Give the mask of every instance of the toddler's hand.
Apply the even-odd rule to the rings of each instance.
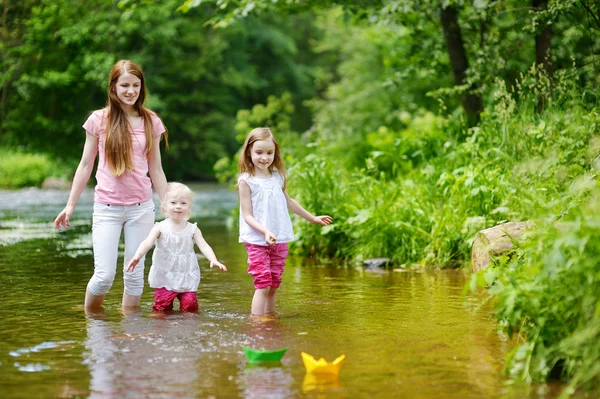
[[[276,238],[274,234],[267,230],[265,233],[265,240],[268,245],[272,245],[275,244],[277,239]]]
[[[136,268],[135,267],[139,262],[140,258],[134,256],[131,260],[126,270],[128,272],[132,271]]]
[[[312,222],[314,224],[320,224],[324,226],[326,226],[332,223],[332,217],[331,217],[327,215],[323,215],[321,216],[315,216]]]
[[[227,270],[226,266],[219,262],[220,261],[215,260],[210,262],[210,268],[214,267],[212,266],[218,267],[220,268],[222,272],[226,272]]]

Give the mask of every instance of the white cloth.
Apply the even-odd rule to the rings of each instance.
[[[186,228],[180,232],[173,232],[167,220],[155,224],[159,226],[160,234],[156,244],[152,259],[152,264],[148,278],[149,283],[151,288],[164,288],[174,292],[193,292],[197,291],[200,280],[200,271],[198,261],[194,249],[194,241],[193,237],[197,229],[196,223],[191,223],[187,222]]]
[[[264,179],[245,173],[239,176],[238,183],[243,180],[250,186],[251,193],[252,213],[255,219],[263,226],[273,233],[277,239],[277,243],[284,243],[294,241],[294,235],[285,195],[283,191],[283,177],[275,169],[270,178]],[[265,246],[267,245],[263,234],[255,230],[245,222],[240,205],[239,236],[239,242],[243,242]]]
[[[125,253],[124,260],[124,270],[134,255],[139,245],[149,234],[155,222],[155,208],[153,200],[143,202],[131,205],[111,205],[95,202],[93,208],[92,236],[94,261],[94,274],[88,283],[87,290],[94,295],[102,295],[107,294],[112,285],[116,274],[121,232],[124,230]],[[133,296],[142,296],[144,285],[144,256],[132,273],[124,271],[124,293]]]

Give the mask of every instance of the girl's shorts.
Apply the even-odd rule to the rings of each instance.
[[[165,288],[159,288],[155,290],[154,299],[153,311],[167,311],[173,309],[173,303],[175,298],[178,298],[180,303],[180,310],[183,311],[193,312],[198,310],[197,296],[196,292],[177,292],[171,291]]]
[[[287,243],[281,243],[267,246],[245,243],[245,247],[248,255],[248,273],[253,277],[255,289],[260,289],[268,287],[278,288],[281,284],[284,267],[289,250]]]

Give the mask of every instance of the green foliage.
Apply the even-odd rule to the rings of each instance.
[[[346,137],[311,132],[309,147],[315,152],[295,164],[290,175],[290,191],[305,207],[333,215],[335,223],[323,229],[297,222],[298,246],[302,251],[326,254],[354,261],[383,256],[391,258],[396,267],[410,267],[416,263],[440,267],[460,266],[469,259],[472,241],[476,232],[506,221],[533,220],[539,233],[525,246],[494,261],[496,266],[474,276],[473,285],[487,286],[497,300],[497,316],[510,334],[518,333],[519,344],[509,358],[508,367],[513,379],[540,380],[559,374],[571,384],[567,394],[579,386],[599,391],[597,383],[600,374],[599,269],[600,186],[597,180],[600,163],[599,106],[582,100],[574,71],[556,73],[552,94],[543,113],[536,113],[538,97],[547,93],[547,87],[533,68],[509,89],[503,80],[497,80],[493,88],[493,100],[483,114],[480,125],[465,132],[454,115],[444,120],[422,112],[403,116],[404,129],[391,129],[385,126],[365,134],[363,140],[350,141],[361,146],[354,154]],[[335,115],[343,121],[345,113]],[[363,155],[363,164],[355,154]]]
[[[498,300],[498,315],[507,328],[524,339],[511,358],[511,374],[517,378],[544,379],[559,367],[574,386],[592,386],[598,379],[598,217],[599,123],[596,53],[599,43],[598,3],[567,0],[549,1],[547,10],[533,9],[530,1],[376,1],[165,0],[161,2],[124,0],[27,0],[5,3],[1,40],[0,144],[33,152],[47,151],[72,164],[78,159],[84,139],[80,126],[90,111],[104,106],[107,71],[117,59],[130,58],[142,65],[148,78],[148,106],[159,113],[170,132],[171,151],[162,158],[169,179],[210,179],[215,172],[221,181],[233,182],[240,140],[252,127],[270,125],[279,139],[290,175],[289,193],[311,212],[332,214],[335,223],[324,228],[296,219],[296,251],[340,257],[352,261],[381,256],[391,257],[396,266],[454,267],[466,263],[475,232],[505,221],[533,220],[540,230],[529,245],[496,260],[496,266],[475,277],[473,283],[487,284]],[[441,12],[449,6],[456,8],[468,65],[465,83],[456,87],[440,22]],[[460,108],[460,95],[474,89],[487,102],[479,124],[467,130]],[[25,175],[33,185],[50,170],[37,155],[18,163],[2,153],[3,171],[28,162],[30,166],[13,177],[10,185]],[[535,37],[552,25],[552,73],[544,73],[536,66]]]
[[[289,179],[288,190],[291,196],[312,213],[318,215],[333,215],[341,221],[347,219],[348,211],[343,207],[346,203],[347,194],[339,178],[343,172],[339,170],[334,171],[331,167],[331,163],[313,154],[309,154],[291,166],[287,167]],[[313,225],[294,215],[294,223],[297,239],[293,244],[296,249],[304,253],[320,256],[342,256],[349,248],[348,232],[343,229],[341,225],[335,223],[326,227]]]
[[[381,25],[355,26],[348,24],[342,17],[342,10],[335,9],[321,15],[316,22],[325,33],[317,48],[323,59],[332,59],[338,62],[320,66],[316,72],[317,85],[324,87],[323,97],[313,99],[309,104],[316,116],[312,131],[328,142],[335,142],[335,146],[328,145],[328,155],[346,160],[346,168],[361,167],[371,151],[378,151],[367,144],[380,140],[373,137],[382,136],[380,129],[396,132],[404,129],[415,114],[422,118],[421,109],[436,109],[438,102],[426,94],[433,89],[449,82],[437,79],[422,79],[432,71],[420,69],[416,71],[412,57],[414,46],[409,29],[395,29]],[[421,132],[429,132],[428,128],[422,128]]]
[[[577,91],[559,78],[547,111],[540,115],[534,112],[538,90],[532,74],[524,76],[514,92],[509,92],[502,81],[497,81],[495,102],[484,114],[480,126],[469,130],[465,142],[458,142],[452,119],[444,120],[425,112],[402,116],[405,128],[396,131],[383,127],[366,135],[361,147],[364,163],[359,164],[351,151],[343,158],[340,151],[349,144],[342,138],[336,141],[313,132],[308,147],[316,152],[294,165],[294,174],[290,174],[290,188],[308,208],[325,209],[334,216],[335,224],[321,232],[309,226],[300,225],[301,246],[323,248],[325,252],[350,259],[358,260],[366,257],[385,256],[393,258],[396,264],[411,264],[416,262],[439,267],[457,266],[469,259],[472,240],[476,232],[502,222],[544,218],[559,219],[580,203],[577,198],[564,195],[585,176],[598,153],[588,149],[598,131],[597,110],[588,108],[577,101]],[[326,197],[339,198],[339,204],[315,199],[314,190],[323,190]],[[329,241],[326,235],[336,232]],[[316,165],[323,169],[317,173]]]
[[[582,386],[598,390],[600,378],[600,280],[600,187],[594,180],[574,188],[566,195],[574,199],[582,196],[587,199],[580,207],[574,208],[557,224],[553,219],[537,225],[536,234],[517,250],[517,254],[499,268],[494,268],[492,281],[496,302],[497,316],[511,335],[517,334],[520,339],[509,358],[509,372],[513,378],[526,381],[547,379],[551,374],[571,380],[571,387]]]
[[[500,258],[495,266],[473,277],[473,286],[487,286],[496,303],[497,317],[510,334],[518,336],[518,344],[509,357],[507,367],[513,379],[528,381],[537,381],[558,376],[570,383],[563,395],[568,395],[579,386],[599,392],[600,333],[598,275],[600,209],[598,175],[600,163],[598,108],[586,106],[566,75],[557,79],[559,90],[554,91],[550,106],[541,116],[532,112],[539,89],[528,74],[519,84],[518,93],[509,93],[502,83],[497,85],[495,110],[486,114],[472,141],[478,146],[491,146],[496,158],[512,165],[497,182],[505,185],[500,206],[496,209],[509,220],[534,220],[537,231],[509,257]],[[486,134],[486,129],[501,133],[494,137]]]
[[[284,92],[281,97],[269,96],[266,105],[261,104],[257,104],[250,110],[240,110],[237,114],[237,121],[235,128],[237,134],[236,139],[239,144],[243,143],[248,133],[253,129],[257,127],[268,127],[274,132],[286,134],[291,130],[291,116],[294,111],[294,107],[290,92]]]
[[[39,187],[47,177],[54,176],[58,174],[59,167],[46,155],[40,154],[27,154],[18,152],[10,151],[6,149],[0,149],[0,188],[4,188],[15,189],[25,187],[35,186]]]
[[[365,162],[368,171],[375,173],[385,172],[387,176],[396,177],[400,175],[406,175],[414,169],[419,167],[431,159],[442,155],[444,146],[449,138],[443,130],[443,120],[428,112],[423,112],[411,115],[404,111],[400,116],[405,128],[399,131],[392,131],[383,125],[377,131],[368,133],[366,137],[367,155]]]
[[[238,111],[235,129],[237,133],[236,138],[238,146],[238,150],[232,157],[226,156],[218,160],[214,165],[214,170],[217,178],[221,183],[230,184],[235,182],[238,174],[239,149],[243,144],[248,133],[253,129],[257,127],[269,127],[276,136],[282,150],[282,154],[286,159],[286,151],[291,150],[291,146],[297,143],[297,134],[290,130],[291,120],[291,116],[294,111],[294,107],[290,93],[285,92],[281,97],[269,96],[266,105],[261,104],[257,104],[250,110],[243,109]],[[287,157],[286,161],[291,161],[290,157]]]
[[[164,168],[170,179],[213,179],[213,165],[218,159],[233,154],[237,148],[234,126],[236,112],[266,101],[269,96],[280,96],[286,91],[292,93],[290,101],[301,112],[306,112],[301,101],[315,95],[308,66],[312,59],[308,44],[313,34],[310,16],[248,18],[238,25],[216,31],[198,22],[208,18],[210,10],[197,8],[186,14],[175,11],[180,1],[144,2],[102,0],[43,0],[22,9],[30,14],[15,30],[18,39],[3,57],[3,70],[8,71],[3,87],[0,144],[35,151],[55,152],[61,160],[74,160],[80,157],[84,136],[81,127],[90,111],[105,106],[107,75],[113,63],[122,58],[132,59],[144,68],[150,93],[146,104],[162,117],[171,137],[170,152],[163,157]],[[307,122],[294,115],[289,123],[306,127]]]

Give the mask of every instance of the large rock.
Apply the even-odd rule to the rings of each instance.
[[[522,238],[524,232],[533,227],[533,222],[509,222],[479,231],[476,235],[472,250],[472,260],[471,260],[473,272],[477,272],[487,268],[491,261],[491,256],[496,256],[511,250],[514,246],[513,241],[517,242],[521,242]]]

